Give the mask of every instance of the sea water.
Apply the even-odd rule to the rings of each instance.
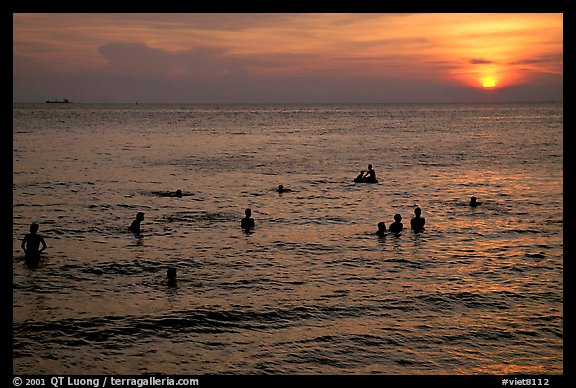
[[[13,105],[13,369],[16,374],[419,374],[563,374],[563,107],[561,103],[523,104],[262,105],[22,104]],[[19,244],[33,222],[37,222],[48,246],[38,263],[27,263]],[[384,221],[388,227],[398,212],[406,229],[399,235],[376,236],[377,222]],[[352,179],[372,163],[380,183],[355,185]],[[408,228],[416,205],[426,220],[425,232],[415,233]],[[141,236],[127,231],[137,212],[145,212]],[[256,225],[251,233],[241,230],[240,221],[249,207]],[[166,273],[171,266],[177,270],[177,287],[167,286]],[[469,207],[470,196],[476,196],[481,206]],[[280,194],[275,190],[280,183],[292,191]],[[185,194],[181,197],[162,195],[179,189]]]

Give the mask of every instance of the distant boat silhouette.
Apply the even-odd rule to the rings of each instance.
[[[67,99],[62,99],[64,100],[51,100],[53,101],[49,100],[44,101],[47,103],[69,103],[71,102]]]

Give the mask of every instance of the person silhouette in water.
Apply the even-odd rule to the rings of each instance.
[[[411,228],[416,232],[420,232],[424,230],[425,220],[425,218],[421,217],[421,209],[417,206],[414,210],[415,217],[410,220]]]
[[[354,179],[354,182],[370,183],[374,183],[378,182],[376,178],[376,174],[371,164],[368,165],[368,170],[366,171],[361,171],[359,175]]]
[[[176,274],[176,268],[174,267],[170,267],[167,271],[167,283],[168,287],[176,287],[177,283]]]
[[[255,222],[253,218],[251,218],[251,210],[252,209],[248,208],[246,209],[245,210],[245,216],[246,217],[241,220],[241,227],[247,231],[255,227]]]
[[[40,256],[40,253],[44,251],[47,247],[47,246],[43,237],[37,233],[39,226],[37,223],[32,223],[30,226],[30,233],[25,235],[20,246],[25,253],[26,260],[38,260]]]
[[[292,189],[285,188],[281,183],[276,190],[277,192],[281,194],[281,193],[290,192],[291,190]]]
[[[476,197],[474,196],[472,196],[470,201],[469,206],[474,207],[478,206],[482,203],[480,202],[478,202]]]
[[[141,233],[140,224],[144,219],[144,213],[142,212],[138,212],[135,219],[132,222],[129,228],[130,231],[134,233],[139,234]]]
[[[380,238],[381,237],[385,236],[386,232],[386,227],[384,222],[380,222],[376,225],[378,226],[378,230],[376,232],[376,236],[377,234]]]
[[[395,220],[389,227],[389,231],[393,233],[398,234],[403,230],[403,225],[401,222],[401,220],[402,218],[400,214],[395,214],[394,216],[394,220]]]
[[[158,191],[153,192],[153,193],[163,197],[175,197],[179,198],[183,196],[184,195],[181,189],[177,189],[176,191],[172,192],[156,192]]]
[[[362,182],[363,177],[365,172],[366,171],[362,170],[360,172],[354,180],[354,182],[358,183],[361,182]]]
[[[365,181],[370,182],[377,182],[375,170],[373,168],[371,164],[368,165],[368,170],[366,173],[365,178],[364,176]]]

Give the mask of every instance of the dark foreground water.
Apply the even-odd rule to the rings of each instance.
[[[562,152],[563,108],[561,104],[393,105],[236,105],[218,106],[150,105],[15,104],[13,134],[13,321],[14,373],[99,374],[454,374],[563,373],[563,223]],[[417,204],[427,221],[425,232],[377,237],[374,233],[379,220],[389,225],[397,212],[407,227]],[[19,245],[31,222],[38,222],[49,247],[37,265],[26,263]],[[379,184],[353,184],[353,178],[371,162],[378,174]],[[246,207],[251,207],[257,228],[247,234],[238,227]],[[138,211],[145,212],[141,237],[128,232],[128,227]],[[166,286],[166,268],[177,268],[177,287]],[[186,195],[180,198],[160,195],[180,188]],[[467,205],[472,194],[483,204],[473,209]],[[282,195],[274,191],[279,183],[293,190]]]

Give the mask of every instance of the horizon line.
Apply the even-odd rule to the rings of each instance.
[[[563,103],[563,99],[549,99],[545,100],[513,100],[483,101],[479,100],[467,101],[416,101],[378,102],[203,102],[165,101],[159,102],[143,101],[78,101],[60,102],[54,104],[58,105],[81,104],[118,104],[129,105],[175,104],[198,105],[372,105],[415,104],[479,104],[508,103]],[[12,104],[49,104],[45,101],[13,101]]]

